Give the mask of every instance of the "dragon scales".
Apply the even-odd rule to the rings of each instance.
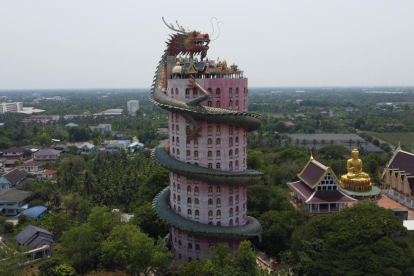
[[[162,166],[170,171],[170,186],[163,190],[153,201],[153,206],[158,216],[171,226],[172,250],[176,259],[202,258],[216,242],[227,242],[234,253],[240,241],[260,235],[262,231],[260,223],[254,218],[246,216],[246,186],[255,184],[261,180],[262,173],[246,169],[246,132],[258,129],[262,121],[261,117],[254,114],[205,105],[212,97],[210,86],[220,87],[228,91],[227,85],[243,86],[246,92],[247,80],[242,78],[228,80],[215,77],[208,79],[197,79],[188,75],[178,80],[169,78],[167,62],[169,56],[175,57],[180,54],[189,55],[190,61],[194,61],[193,56],[201,53],[201,62],[206,56],[210,40],[209,35],[194,31],[185,31],[177,22],[178,30],[166,23],[168,27],[176,32],[167,43],[167,47],[158,65],[149,99],[157,106],[169,111],[170,141],[159,146],[152,152],[153,159]],[[186,100],[178,93],[179,86],[182,94],[187,88],[203,94]],[[220,162],[214,169],[212,165],[212,151],[216,152],[216,161],[226,161],[229,167],[220,167]],[[235,154],[233,158],[233,143],[229,143],[229,147],[221,145],[220,139],[228,139],[232,142],[235,135]],[[212,145],[212,123],[216,126],[216,146]],[[187,143],[179,145],[180,135]],[[186,198],[186,204],[181,204],[181,197]],[[181,193],[181,186],[187,185],[185,191]],[[244,139],[239,148],[239,137]],[[176,86],[176,90],[171,88],[172,93],[168,95],[170,88]],[[237,152],[243,148],[243,155]],[[180,155],[180,148],[182,152],[187,156]],[[237,165],[233,168],[233,160]],[[233,127],[238,130],[233,133]],[[176,124],[176,129],[171,128]],[[247,99],[247,93],[243,96]],[[244,110],[247,111],[247,103]]]

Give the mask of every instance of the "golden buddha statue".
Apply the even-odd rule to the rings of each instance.
[[[344,189],[348,190],[357,191],[368,191],[372,189],[372,184],[369,175],[363,171],[363,167],[362,162],[359,158],[358,160],[359,151],[356,149],[354,149],[351,154],[352,158],[347,161],[347,169],[348,173],[341,176],[341,185]]]

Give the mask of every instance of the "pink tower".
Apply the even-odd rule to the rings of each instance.
[[[158,68],[150,98],[157,105],[169,111],[169,140],[155,149],[153,153],[154,160],[170,171],[170,186],[161,192],[154,201],[154,209],[161,218],[170,225],[172,251],[176,260],[188,261],[208,257],[210,248],[218,243],[227,243],[234,254],[241,241],[261,234],[262,228],[257,220],[247,216],[247,186],[257,183],[263,175],[259,172],[247,170],[247,132],[261,127],[261,116],[247,113],[248,82],[241,71],[235,66],[228,68],[225,62],[217,64],[213,61],[197,61],[193,55],[201,52],[202,60],[208,48],[209,36],[195,32],[184,32],[180,27],[174,31],[183,31],[175,36],[183,39],[184,43],[175,43],[173,36]],[[177,51],[170,45],[197,45],[181,53],[188,53],[190,57],[177,57]]]

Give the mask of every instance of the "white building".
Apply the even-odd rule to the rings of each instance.
[[[137,100],[131,100],[127,102],[128,113],[131,115],[136,115],[136,111],[139,110],[139,101]]]
[[[8,112],[15,112],[15,113],[19,112],[23,110],[23,103],[21,102],[2,102],[4,103],[0,103],[0,114],[2,114]]]

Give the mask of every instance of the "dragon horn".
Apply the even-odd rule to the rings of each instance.
[[[180,30],[184,31],[185,33],[185,29],[181,26],[179,24],[177,19],[176,22],[176,23]]]
[[[171,24],[167,24],[165,20],[164,21],[164,17],[162,17],[162,19],[166,26],[170,29],[174,31],[175,31],[185,34],[185,31],[184,31],[180,29],[175,29],[173,25]]]

